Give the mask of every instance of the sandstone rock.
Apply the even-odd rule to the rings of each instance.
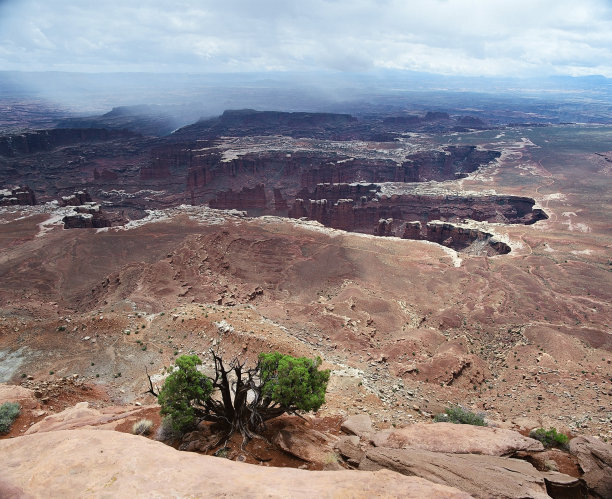
[[[360,446],[360,440],[358,436],[354,435],[344,436],[340,438],[335,447],[344,458],[346,458],[348,463],[354,466],[358,465],[362,458],[364,457],[365,453]]]
[[[33,496],[24,492],[23,489],[12,484],[1,478],[0,479],[0,497],[4,499],[28,499],[33,498]]]
[[[359,436],[368,438],[373,432],[372,422],[370,416],[366,414],[360,414],[351,416],[342,423],[341,428],[346,433]]]
[[[200,424],[198,430],[190,432],[184,435],[181,440],[181,444],[179,446],[179,450],[184,451],[196,452],[199,451],[204,452],[211,448],[219,440],[219,436],[214,434],[211,430],[210,424]]]
[[[325,463],[333,451],[332,449],[334,441],[331,437],[324,434],[307,426],[305,422],[297,418],[284,418],[283,426],[275,435],[273,439],[273,443],[286,452],[305,461],[313,463]]]
[[[440,452],[468,454],[481,454],[499,456],[505,456],[510,455],[517,451],[524,450],[538,451],[543,450],[542,444],[536,440],[526,437],[514,431],[502,429],[451,423],[436,423],[432,424],[418,423],[399,429],[390,429],[377,432],[371,439],[374,446],[378,447],[419,449]]]
[[[93,201],[89,193],[85,190],[81,190],[76,192],[71,195],[66,196],[62,196],[60,203],[61,206],[80,206]]]
[[[525,461],[505,457],[464,454],[450,454],[411,449],[376,448],[368,450],[366,456],[359,465],[359,469],[371,471],[382,469],[389,469],[407,475],[413,475],[428,479],[436,483],[449,485],[465,491],[478,498],[548,498],[544,480],[533,466]]]
[[[587,436],[580,436],[570,440],[570,453],[577,457],[580,466],[584,473],[583,478],[589,488],[594,492],[603,498],[612,497],[612,445],[603,442],[593,437]]]
[[[19,205],[35,205],[36,203],[35,195],[33,190],[27,186],[19,187],[11,189],[0,189],[0,206]]]
[[[541,473],[545,481],[548,494],[555,499],[572,499],[582,497],[587,497],[587,489],[582,480],[556,471],[549,471],[544,473]]]
[[[315,472],[292,469],[256,466],[213,457],[181,452],[158,442],[130,434],[80,429],[36,434],[0,441],[0,454],[3,458],[3,481],[36,497],[76,497],[88,495],[95,497],[275,497],[283,498],[340,497],[369,498],[373,497],[434,498],[470,498],[465,492],[416,477],[408,477],[386,470],[374,472],[341,471],[333,472]]]
[[[138,412],[144,409],[144,407],[133,408],[131,409],[124,407],[107,407],[100,410],[90,408],[88,402],[81,402],[59,413],[49,415],[42,420],[32,426],[26,431],[26,435],[36,433],[96,426],[102,429],[113,429],[121,420]]]
[[[217,209],[236,209],[241,210],[258,209],[262,210],[267,208],[268,202],[266,195],[264,184],[259,184],[252,188],[244,187],[240,192],[235,192],[231,190],[218,192],[215,198],[210,200],[209,207]]]
[[[21,386],[15,385],[0,384],[0,405],[6,402],[15,402],[19,403],[22,409],[34,409],[38,407],[38,403],[34,391]]]
[[[530,452],[518,451],[513,457],[525,460],[529,462],[540,471],[544,472],[551,471],[558,471],[563,468],[565,473],[569,473],[577,477],[580,473],[575,459],[570,455],[562,450],[552,448],[554,449],[547,449],[542,452]]]

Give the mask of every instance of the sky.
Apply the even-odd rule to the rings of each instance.
[[[185,0],[0,0],[0,70],[37,71],[221,73],[226,72],[308,71],[370,72],[383,69],[396,69],[452,75],[485,76],[602,75],[612,78],[612,0]]]

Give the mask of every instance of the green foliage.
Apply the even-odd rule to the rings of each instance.
[[[298,358],[276,352],[259,354],[259,363],[262,386],[262,395],[269,398],[285,407],[296,408],[303,411],[317,411],[325,401],[325,394],[330,374],[329,370],[318,371],[318,368],[322,362],[320,358],[310,359],[303,357]]]
[[[176,358],[176,369],[167,378],[158,396],[158,401],[161,407],[161,414],[170,416],[173,428],[177,431],[184,432],[192,428],[196,424],[194,404],[201,405],[210,397],[213,388],[210,380],[196,369],[202,363],[197,355],[184,355]]]
[[[21,407],[18,403],[14,402],[5,402],[0,408],[0,434],[9,432],[12,425],[15,420],[19,415]]]
[[[569,441],[569,437],[562,433],[557,432],[556,428],[553,427],[548,430],[541,428],[535,429],[530,432],[530,437],[539,440],[546,447],[567,447]]]
[[[458,405],[456,406],[450,406],[445,409],[445,413],[437,414],[434,419],[434,422],[449,422],[457,424],[467,424],[479,426],[486,426],[483,416],[474,413]]]

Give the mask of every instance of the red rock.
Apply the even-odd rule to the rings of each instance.
[[[27,186],[17,187],[9,189],[0,190],[0,206],[21,205],[36,205],[36,200],[34,191]]]
[[[219,192],[214,199],[209,202],[209,207],[217,209],[235,209],[247,211],[248,210],[266,210],[268,206],[265,189],[263,184],[259,184],[252,188],[243,187],[238,193],[231,190],[227,191]]]
[[[372,497],[405,498],[470,498],[469,494],[454,488],[433,483],[422,478],[405,476],[386,470],[374,472],[341,471],[331,472],[257,466],[188,452],[181,452],[163,444],[143,437],[111,431],[81,430],[67,430],[31,435],[0,441],[0,453],[3,458],[3,475],[4,487],[20,488],[26,493],[38,497],[72,497],[84,495],[118,497],[197,497],[201,496],[305,498],[318,497],[345,497],[368,498]]]
[[[349,434],[356,435],[360,437],[368,437],[372,434],[374,430],[372,424],[370,416],[366,414],[359,414],[348,417],[341,425],[341,429],[345,432]]]
[[[329,436],[311,428],[302,420],[296,417],[284,417],[282,426],[275,434],[273,441],[279,448],[292,455],[304,461],[314,463],[324,464],[332,453],[333,446],[335,439]]]
[[[371,437],[371,442],[377,447],[418,449],[439,452],[466,454],[481,454],[497,456],[505,456],[510,455],[520,450],[543,450],[542,442],[523,436],[517,432],[505,429],[449,423],[418,423],[399,429],[380,430]]]
[[[494,498],[507,499],[538,498],[543,499],[548,497],[545,481],[538,471],[530,464],[521,460],[495,456],[464,454],[451,454],[411,449],[374,448],[367,451],[366,456],[359,465],[360,470],[373,471],[383,469],[388,469],[410,476],[418,476],[440,484],[452,486],[469,493],[474,497],[485,499]]]
[[[612,445],[603,442],[596,438],[588,436],[579,436],[570,440],[570,453],[577,457],[580,467],[584,473],[583,478],[589,488],[601,497],[612,497]]]

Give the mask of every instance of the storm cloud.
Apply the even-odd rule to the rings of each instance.
[[[316,0],[296,2],[281,0],[166,1],[82,0],[0,0],[0,70],[113,72],[122,71],[165,72],[344,71],[358,72],[387,68],[457,75],[516,76],[560,74],[577,75],[601,74],[612,78],[612,2],[603,0],[379,0]]]

